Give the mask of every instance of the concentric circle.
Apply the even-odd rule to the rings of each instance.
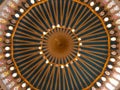
[[[37,89],[47,89],[49,88],[53,90],[54,88],[58,90],[58,89],[62,90],[71,89],[82,89],[91,86],[91,83],[94,83],[101,75],[107,64],[110,56],[110,37],[107,30],[105,25],[101,17],[87,5],[80,2],[73,1],[69,0],[59,1],[61,0],[51,0],[43,3],[37,3],[33,5],[22,15],[18,21],[12,36],[12,58],[17,69],[21,76],[25,78],[30,85]],[[15,15],[18,19],[19,15],[19,14]],[[64,27],[65,28],[60,28],[60,27]]]
[[[6,62],[7,68],[3,67],[0,71],[4,69],[5,70],[8,68],[9,71],[3,72],[5,73],[0,74],[0,78],[5,78],[10,74],[14,81],[7,85],[7,88],[13,88],[12,84],[17,86],[14,88],[18,88],[29,90],[33,89],[34,90],[89,90],[87,89],[93,90],[101,87],[105,81],[105,87],[109,88],[110,84],[106,82],[114,80],[110,78],[111,76],[111,72],[114,68],[114,63],[115,65],[118,57],[119,59],[118,44],[118,39],[116,29],[110,14],[107,9],[103,7],[102,3],[97,3],[101,1],[97,1],[89,0],[91,1],[83,0],[44,0],[40,1],[36,0],[28,0],[22,2],[16,9],[15,14],[11,15],[10,19],[6,26],[6,30],[4,33],[4,40],[2,37],[0,41],[3,41],[4,47],[0,52],[4,52],[4,56],[1,56],[0,58],[5,58],[4,64]],[[11,7],[15,8],[13,3],[9,1]],[[116,72],[120,68],[115,68]],[[108,5],[107,8],[111,8]],[[116,23],[120,23],[117,20]],[[113,3],[109,4],[112,6]]]

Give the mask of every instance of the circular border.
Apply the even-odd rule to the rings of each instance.
[[[99,78],[103,75],[108,63],[110,58],[110,54],[111,48],[110,47],[111,45],[110,40],[110,36],[105,24],[103,20],[98,13],[97,13],[87,4],[77,0],[72,0],[72,1],[85,6],[90,9],[91,13],[92,12],[98,17],[102,24],[104,28],[108,38],[108,56],[102,71],[100,75],[88,86],[85,88],[83,88],[83,90],[87,90],[94,85],[97,80],[99,80]],[[36,6],[44,3],[48,1],[49,0],[42,0],[44,1],[37,2],[29,7],[26,11],[27,12],[23,13],[24,14],[20,16],[13,31],[11,38],[11,47],[10,45],[11,49],[11,57],[15,67],[16,67],[16,69],[21,78],[32,88],[35,90],[39,90],[38,89],[34,87],[34,86],[29,83],[29,81],[24,78],[21,74],[15,61],[13,55],[14,55],[13,48],[13,41],[14,35],[16,31],[18,25],[20,21],[30,10]]]

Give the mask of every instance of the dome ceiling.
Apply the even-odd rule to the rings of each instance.
[[[115,0],[79,0],[8,0],[10,1],[5,0],[2,2],[1,0],[0,13],[0,67],[0,72],[1,88],[4,90],[119,90],[120,78],[120,18],[120,14],[119,1]]]

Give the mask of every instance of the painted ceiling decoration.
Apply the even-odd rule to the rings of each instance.
[[[120,6],[120,2],[116,0],[1,0],[0,3],[0,50],[0,80],[1,90],[62,90],[119,90],[120,80]]]

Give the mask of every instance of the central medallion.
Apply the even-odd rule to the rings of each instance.
[[[73,52],[75,48],[73,47],[76,45],[75,42],[76,38],[72,32],[71,33],[71,29],[61,28],[56,28],[51,31],[49,32],[48,33],[44,38],[44,39],[48,39],[44,41],[45,44],[44,45],[47,50],[45,51],[48,51],[51,55],[52,57],[60,59],[64,59]]]
[[[41,44],[39,48],[40,50],[40,54],[45,54],[43,55],[46,59],[47,60],[51,61],[51,63],[58,64],[58,65],[61,64],[65,64],[70,63],[68,62],[75,60],[73,59],[77,58],[77,55],[80,51],[79,52],[80,48],[80,40],[82,39],[78,40],[78,38],[75,33],[74,34],[75,29],[68,28],[56,26],[56,27],[51,28],[53,29],[48,29],[48,31],[47,32],[43,32],[43,34],[41,38],[42,38],[42,41],[40,42]]]

